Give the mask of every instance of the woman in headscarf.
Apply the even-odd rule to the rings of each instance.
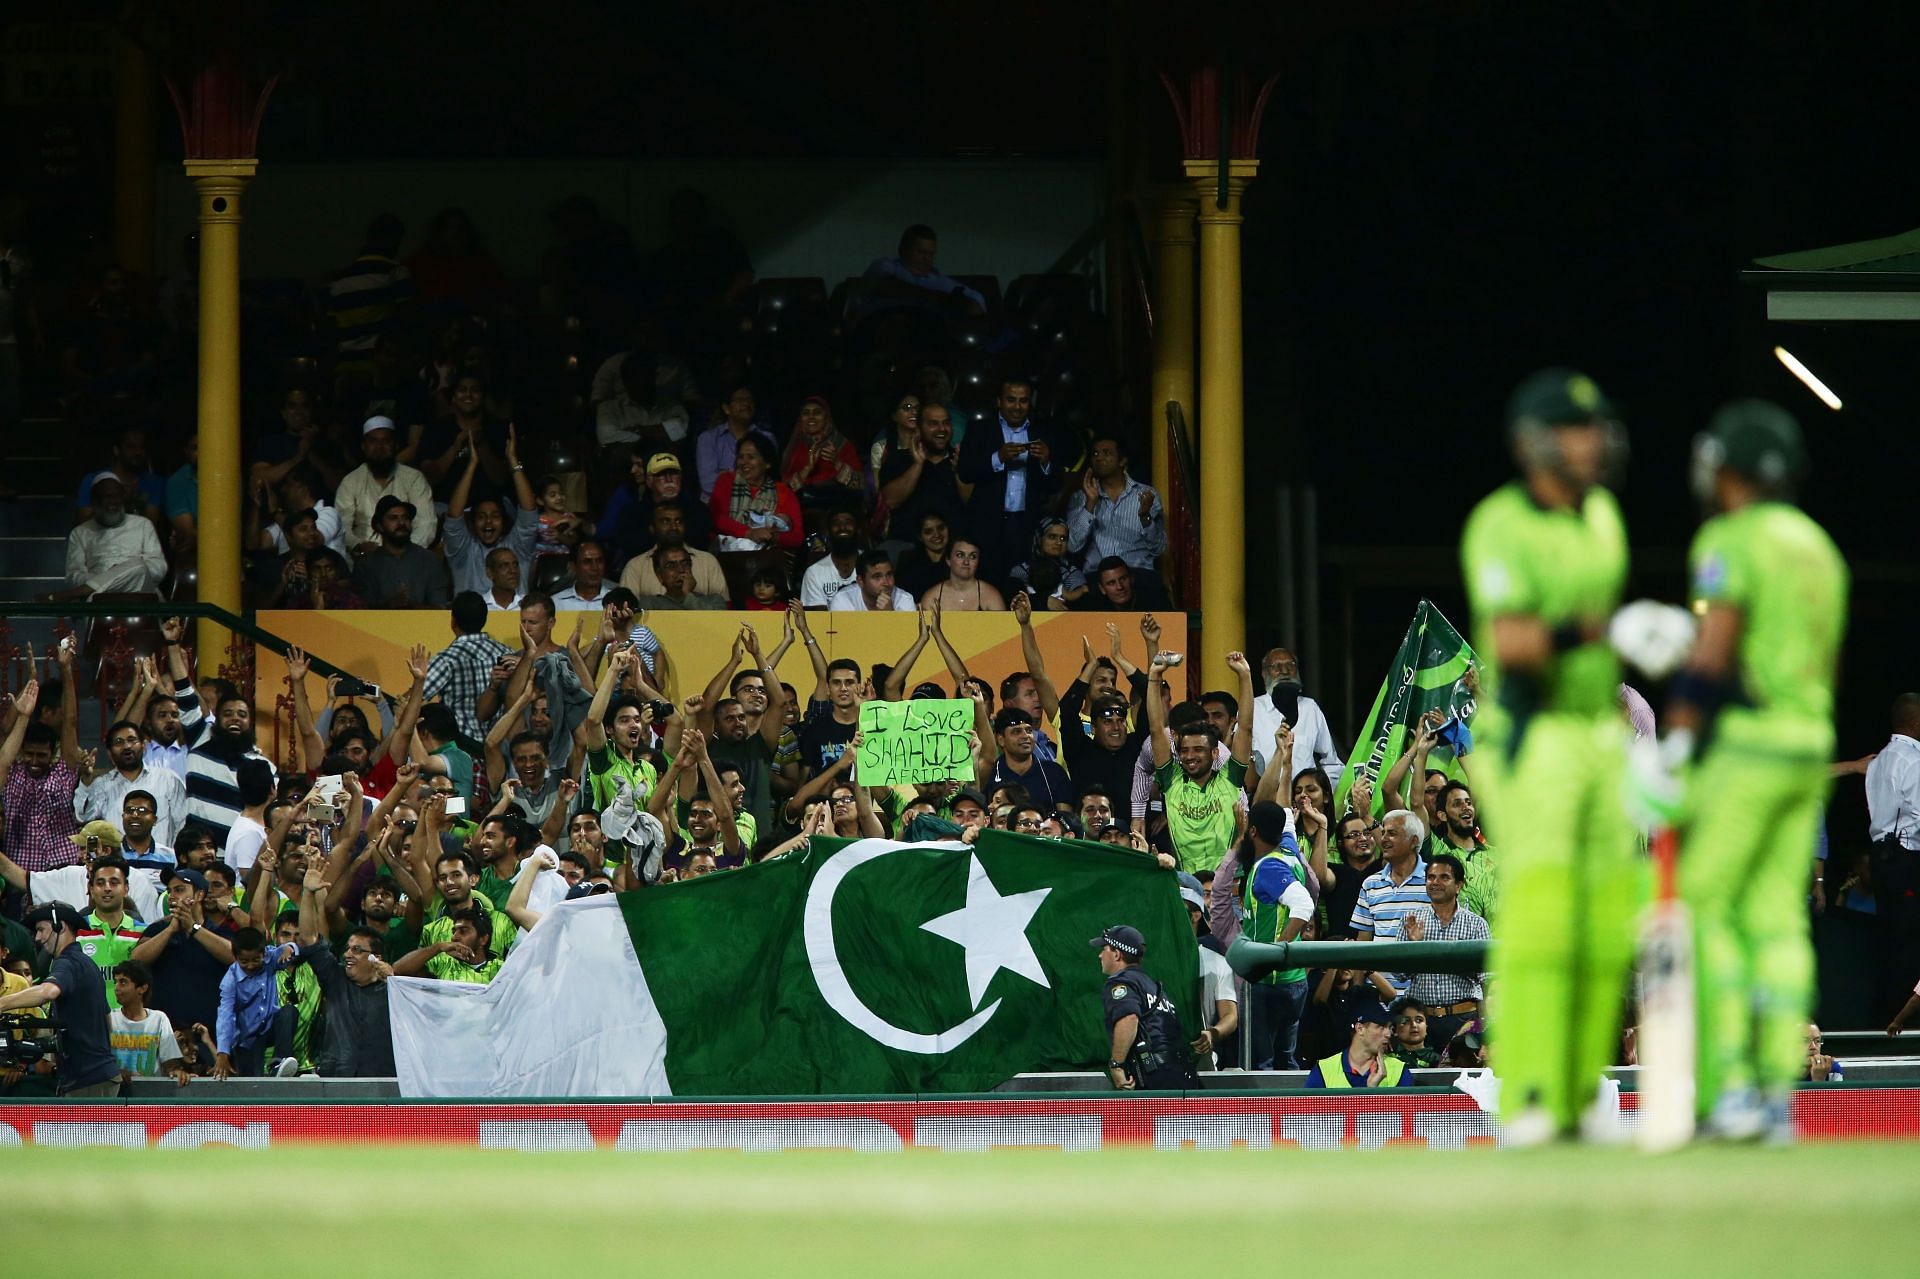
[[[829,404],[820,396],[809,396],[802,402],[782,469],[782,480],[805,508],[821,508],[844,502],[850,495],[863,493],[864,473],[858,451],[835,427]]]
[[[1027,562],[1014,567],[1010,575],[1016,589],[1024,591],[1053,611],[1065,611],[1087,594],[1088,585],[1084,571],[1068,557],[1068,529],[1066,521],[1057,517],[1044,517],[1036,529],[1030,558]]]

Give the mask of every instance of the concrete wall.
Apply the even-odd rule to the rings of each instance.
[[[701,189],[746,245],[760,277],[821,276],[831,283],[861,272],[872,259],[892,251],[902,228],[913,222],[932,223],[942,234],[941,266],[952,273],[998,274],[1003,283],[1020,274],[1044,271],[1101,215],[1102,175],[1098,162],[995,161],[610,161],[263,163],[246,196],[242,267],[248,276],[319,277],[352,259],[369,216],[386,208],[406,220],[411,250],[435,211],[456,204],[469,210],[495,257],[515,276],[531,275],[547,242],[546,210],[566,194],[590,193],[606,214],[625,222],[642,250],[662,239],[667,196],[682,185]],[[177,272],[181,239],[195,224],[192,184],[171,165],[159,174],[156,242],[161,275]]]

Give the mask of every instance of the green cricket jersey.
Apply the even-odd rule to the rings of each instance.
[[[1627,572],[1627,540],[1619,509],[1611,493],[1597,486],[1588,491],[1579,510],[1544,509],[1517,480],[1489,495],[1471,512],[1462,537],[1462,566],[1474,619],[1474,642],[1484,699],[1497,695],[1498,680],[1492,631],[1496,617],[1520,615],[1538,618],[1551,627],[1571,621],[1604,620],[1616,609]],[[1541,710],[1583,715],[1618,715],[1619,670],[1611,648],[1603,639],[1556,654],[1541,675]]]
[[[1832,748],[1836,675],[1840,648],[1845,629],[1849,572],[1829,534],[1798,508],[1782,502],[1760,502],[1708,520],[1697,533],[1689,557],[1692,600],[1697,604],[1719,604],[1737,609],[1742,616],[1737,675],[1747,710],[1766,721],[1765,737],[1771,746],[1826,755]],[[1730,711],[1720,728],[1738,735],[1744,715]]]
[[[1169,834],[1182,869],[1192,873],[1214,870],[1232,844],[1235,825],[1235,810],[1249,768],[1230,756],[1223,767],[1210,773],[1204,784],[1192,781],[1173,757],[1155,771],[1155,780],[1163,795]]]

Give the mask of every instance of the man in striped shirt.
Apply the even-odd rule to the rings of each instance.
[[[1376,842],[1385,859],[1382,869],[1364,882],[1352,914],[1351,931],[1359,941],[1400,940],[1402,920],[1412,911],[1427,904],[1426,868],[1419,855],[1426,833],[1418,817],[1407,809],[1396,809],[1385,816]],[[1406,975],[1382,971],[1397,996],[1407,992]]]
[[[1097,434],[1093,440],[1079,498],[1068,506],[1069,548],[1091,570],[1110,557],[1119,557],[1135,570],[1156,573],[1156,560],[1167,552],[1168,539],[1163,509],[1155,490],[1128,475],[1125,448],[1115,435]]]
[[[186,772],[187,817],[212,831],[219,847],[225,849],[229,831],[244,808],[235,771],[242,760],[252,758],[266,764],[277,785],[271,763],[255,748],[251,701],[237,692],[221,697],[211,717],[204,711],[182,647],[185,631],[185,619],[171,617],[161,622],[167,660],[181,714],[184,741],[190,746]]]
[[[404,224],[392,213],[381,213],[370,222],[359,256],[332,276],[326,308],[336,327],[337,347],[342,361],[369,361],[376,342],[397,310],[414,297],[414,286],[408,269],[395,260],[404,239]]]

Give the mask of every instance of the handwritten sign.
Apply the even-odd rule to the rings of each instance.
[[[868,701],[861,706],[859,724],[862,736],[856,764],[856,776],[861,785],[889,786],[958,779],[973,780],[972,752],[968,736],[973,728],[973,704],[969,701],[924,699],[898,702]]]

